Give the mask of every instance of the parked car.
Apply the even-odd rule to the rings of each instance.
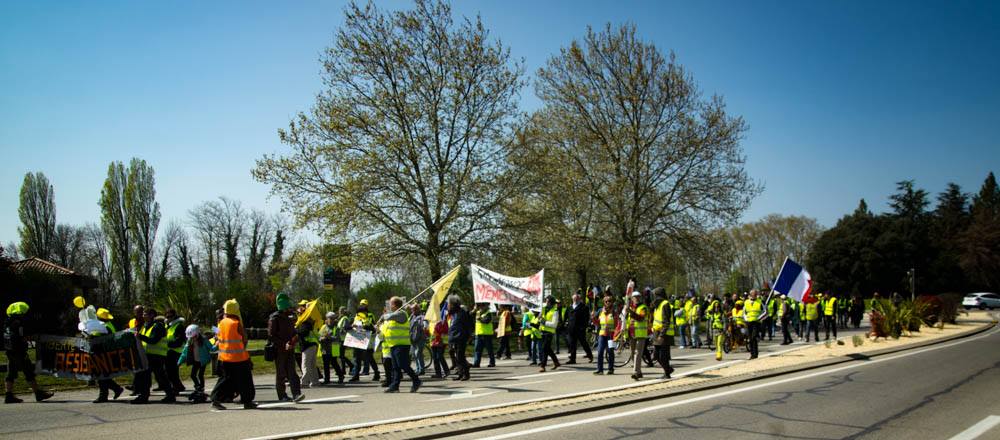
[[[1000,308],[1000,295],[994,293],[981,292],[977,293],[973,293],[966,295],[963,299],[962,303],[965,309],[978,308],[981,310],[986,309]]]

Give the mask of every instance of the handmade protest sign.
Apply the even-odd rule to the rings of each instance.
[[[366,330],[352,330],[347,331],[344,342],[344,346],[359,349],[366,349],[370,348],[371,332]]]
[[[91,338],[83,338],[43,335],[38,336],[36,347],[36,362],[40,373],[83,380],[111,378],[148,369],[147,359],[134,333],[127,331],[122,331],[115,334]]]
[[[470,270],[473,282],[474,297],[475,303],[489,303],[501,305],[516,305],[533,309],[540,308],[543,302],[544,269],[529,277],[518,278],[500,274],[472,264]]]

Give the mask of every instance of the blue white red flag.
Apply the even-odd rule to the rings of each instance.
[[[816,299],[811,296],[812,284],[811,276],[801,265],[786,257],[773,287],[773,292],[784,294],[788,297],[805,303],[814,302]]]

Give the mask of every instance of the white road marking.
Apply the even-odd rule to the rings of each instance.
[[[560,395],[542,397],[518,401],[467,408],[414,415],[368,422],[363,422],[316,429],[285,433],[249,438],[244,440],[270,440],[288,437],[298,437],[359,428],[364,428],[384,424],[413,421],[434,417],[447,416],[469,412],[501,408],[529,403],[578,397],[598,393],[614,391],[662,382],[661,380],[646,380],[610,387]],[[675,377],[681,377],[741,362],[746,362],[746,360],[733,360],[735,361],[724,362],[700,369],[676,375]],[[933,347],[932,349],[944,348],[985,337],[998,331],[994,330],[982,335],[960,340],[960,341]],[[868,362],[891,360],[897,357],[892,357]],[[917,352],[909,353],[908,355],[921,353],[929,349],[924,349]],[[782,352],[793,351],[803,347],[796,347]],[[825,374],[834,371],[827,371],[820,374]],[[772,385],[779,382],[765,384]],[[588,419],[585,423],[591,423]]]
[[[532,429],[488,437],[481,440],[498,440],[510,438],[519,438],[552,430],[560,429],[637,415],[659,410],[746,392],[825,375],[898,359],[950,347],[980,339],[997,333],[997,328],[982,335],[960,340],[955,342],[930,347],[882,358],[878,358],[861,363],[853,364],[797,376],[734,389],[663,404],[641,408],[629,411],[573,421],[565,423],[550,425]]]
[[[502,390],[508,390],[512,388],[518,388],[527,385],[542,383],[552,382],[552,380],[541,380],[531,382],[519,383],[506,386],[502,385],[495,386],[491,386],[488,388],[476,388],[460,390],[454,390],[452,394],[446,397],[427,400],[424,402],[430,402],[480,397],[498,393]],[[495,390],[493,391],[476,394],[473,392],[482,390]]]
[[[317,403],[322,402],[344,400],[359,397],[359,395],[348,395],[344,396],[341,396],[303,400],[299,402],[278,402],[258,405],[258,408],[268,408],[300,404]],[[240,406],[228,409],[225,411],[240,410],[245,410]],[[220,410],[212,409],[213,412],[223,412]]]
[[[994,415],[990,415],[964,431],[951,438],[950,440],[972,440],[977,438],[985,433],[1000,423],[1000,416]]]
[[[563,371],[556,371],[527,375],[508,377],[504,380],[515,380],[531,378],[547,376],[570,373],[576,372],[573,370],[565,370]]]

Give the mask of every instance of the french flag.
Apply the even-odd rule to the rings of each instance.
[[[801,265],[786,257],[774,285],[773,292],[784,294],[788,297],[806,303],[814,302],[816,299],[811,296],[812,284],[811,276]]]

